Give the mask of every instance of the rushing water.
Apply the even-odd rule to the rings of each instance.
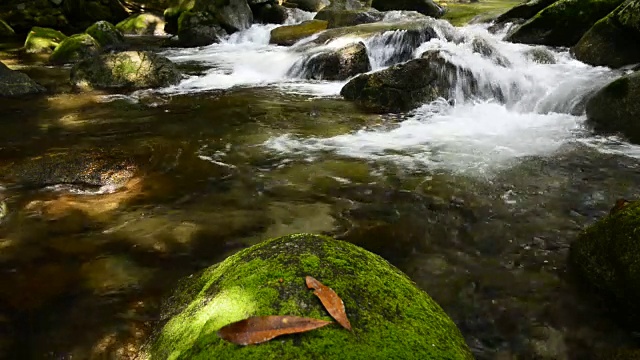
[[[258,25],[211,46],[189,49],[165,49],[161,51],[190,75],[177,86],[128,94],[74,94],[56,86],[68,70],[26,66],[24,70],[59,93],[41,100],[1,101],[5,114],[0,135],[0,160],[3,170],[2,195],[8,207],[0,227],[0,350],[12,358],[131,358],[157,321],[158,305],[178,279],[266,238],[302,231],[324,233],[356,243],[389,259],[435,298],[458,324],[478,359],[587,359],[604,350],[635,345],[633,337],[609,319],[606,312],[573,286],[566,273],[566,251],[577,232],[606,213],[617,197],[640,197],[639,148],[619,138],[596,136],[585,126],[584,97],[621,73],[610,69],[587,66],[571,58],[567,50],[506,43],[479,24],[456,29],[443,21],[427,20],[438,37],[418,43],[404,31],[390,31],[369,36],[342,36],[312,47],[313,36],[289,48],[267,44],[274,25]],[[304,80],[297,68],[307,56],[360,41],[365,44],[374,71],[434,49],[442,51],[452,63],[471,71],[481,90],[474,98],[463,97],[465,82],[457,83],[450,99],[441,99],[404,114],[368,115],[338,96],[344,81]],[[109,169],[97,177],[115,181],[79,188],[70,174],[62,182],[34,189],[4,175],[15,174],[32,180],[42,158],[78,166],[91,182],[94,169]],[[414,13],[390,12],[385,23],[421,19]],[[548,51],[554,63],[535,63],[535,51]],[[312,18],[314,14],[295,11],[289,23]],[[490,56],[480,54],[478,44],[492,48]],[[97,159],[86,165],[77,157]]]

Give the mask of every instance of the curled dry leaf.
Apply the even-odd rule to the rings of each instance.
[[[343,301],[332,289],[326,286],[311,276],[307,276],[306,281],[307,287],[314,290],[314,294],[318,297],[331,316],[341,325],[346,329],[351,330],[351,326],[346,313]]]
[[[318,319],[292,316],[264,316],[260,317],[253,317],[230,324],[223,327],[218,331],[218,336],[227,341],[240,345],[246,345],[262,343],[281,335],[305,332],[326,326],[332,322]]]

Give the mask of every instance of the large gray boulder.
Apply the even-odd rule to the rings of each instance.
[[[348,45],[337,50],[328,52],[321,52],[310,56],[294,66],[289,73],[291,76],[298,76],[309,79],[336,80],[345,80],[351,77],[371,70],[371,67],[365,45],[361,42]]]
[[[600,66],[619,67],[640,62],[640,17],[640,0],[630,0],[622,4],[607,16],[596,23],[580,40],[572,49],[573,54],[579,60],[592,65]]]
[[[0,97],[9,97],[41,93],[45,91],[45,88],[38,84],[28,76],[21,72],[10,69],[0,61]]]

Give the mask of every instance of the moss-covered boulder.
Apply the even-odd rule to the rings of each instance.
[[[293,1],[289,1],[294,3],[298,9],[310,12],[317,12],[330,5],[331,2],[328,0],[295,0]]]
[[[534,16],[539,12],[548,6],[552,5],[554,3],[559,0],[530,0],[516,6],[507,11],[496,18],[496,23],[512,22],[516,20],[521,19],[527,20]]]
[[[15,36],[15,31],[6,22],[1,19],[0,20],[0,38],[6,38]]]
[[[21,72],[10,69],[0,61],[0,97],[10,97],[41,93],[45,91],[43,87],[30,78],[25,74]]]
[[[141,14],[135,14],[122,21],[116,25],[117,29],[124,34],[131,35],[164,35],[165,21],[163,17],[152,13],[143,13]]]
[[[640,70],[625,76],[623,76],[610,83],[593,95],[588,101],[586,107],[586,113],[589,125],[593,126],[595,131],[606,133],[621,133],[632,142],[640,144]]]
[[[361,42],[357,42],[343,47],[337,50],[317,53],[309,56],[296,63],[289,72],[290,76],[306,78],[307,79],[340,80],[344,80],[361,73],[367,72],[371,70],[371,66],[365,45]]]
[[[270,240],[241,251],[218,264],[189,279],[170,301],[165,313],[168,320],[148,349],[150,359],[241,359],[245,360],[282,359],[473,359],[457,327],[438,305],[402,273],[380,257],[352,244],[317,235],[297,234]],[[349,331],[336,324],[301,334],[283,336],[262,344],[247,346],[234,345],[219,338],[215,331],[228,324],[253,316],[280,315],[293,315],[332,320],[316,296],[305,286],[305,279],[308,275],[331,287],[343,300],[353,331]]]
[[[189,47],[206,46],[214,43],[218,43],[227,33],[213,16],[205,12],[200,12],[188,11],[182,13],[178,22],[178,32],[179,44],[182,46]]]
[[[98,21],[87,29],[86,33],[92,37],[97,41],[100,46],[105,47],[115,47],[121,45],[124,41],[124,37],[122,33],[112,24],[106,21]]]
[[[170,7],[164,10],[163,16],[165,21],[164,31],[168,34],[178,35],[178,20],[183,13],[192,9],[195,3],[195,0],[180,0],[177,6]]]
[[[582,232],[571,245],[569,259],[570,265],[586,282],[589,287],[597,290],[611,309],[617,309],[627,322],[638,330],[638,321],[640,321],[640,260],[640,201],[630,203],[602,219]]]
[[[336,9],[329,7],[318,12],[314,18],[317,20],[323,20],[328,22],[327,28],[333,28],[349,26],[353,26],[361,24],[372,23],[380,21],[384,18],[384,13],[374,9],[364,10],[348,10]]]
[[[252,9],[254,13],[254,21],[262,23],[283,24],[287,20],[289,15],[285,7],[276,3],[266,2],[268,3],[262,3],[252,6]]]
[[[101,51],[100,44],[91,35],[84,33],[80,34],[76,34],[69,37],[62,41],[54,50],[49,60],[52,64],[61,64],[77,62],[77,61],[94,56]]]
[[[308,20],[296,25],[280,26],[270,31],[270,43],[273,44],[288,46],[292,45],[301,39],[308,37],[319,32],[327,29],[328,23],[327,21],[319,20]]]
[[[532,18],[515,29],[506,37],[507,41],[518,43],[534,44],[554,46],[574,46],[589,28],[620,5],[625,0],[560,0],[542,10]]]
[[[24,44],[24,51],[28,53],[51,53],[61,42],[68,37],[61,32],[53,29],[37,27],[33,27],[28,34]]]
[[[617,67],[640,62],[640,17],[640,0],[631,0],[624,3],[617,8],[606,17],[597,22],[580,40],[572,49],[573,54],[579,60],[592,65],[601,66]]]
[[[127,51],[104,55],[84,60],[75,65],[71,71],[71,83],[83,89],[89,89],[93,88],[102,89],[124,88],[129,89],[151,88],[168,86],[178,84],[182,77],[181,73],[171,61],[164,57],[150,52]]]
[[[416,11],[423,14],[436,18],[441,17],[444,13],[444,9],[433,1],[431,0],[373,0],[372,7],[381,11],[406,10]]]

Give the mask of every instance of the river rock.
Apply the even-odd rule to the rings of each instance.
[[[131,35],[154,35],[158,36],[165,35],[164,29],[165,27],[165,21],[163,17],[152,13],[143,13],[141,14],[134,14],[130,16],[116,25],[117,29],[124,34]]]
[[[149,358],[178,359],[213,358],[255,360],[268,358],[291,359],[404,358],[465,360],[473,358],[463,338],[453,322],[437,304],[405,275],[380,257],[352,244],[317,235],[296,234],[269,240],[244,250],[209,268],[185,280],[165,306],[163,317],[168,320],[153,339],[147,352]],[[305,284],[305,276],[311,276],[334,290],[342,300],[353,330],[349,331],[335,324],[301,334],[283,336],[256,346],[234,346],[215,334],[221,327],[251,316],[283,315],[302,316],[333,321],[315,295]]]
[[[205,12],[214,18],[220,26],[230,33],[247,29],[250,27],[253,22],[253,14],[246,0],[227,0],[222,2],[214,0],[196,0],[192,10],[197,11]]]
[[[41,93],[45,91],[44,87],[43,87],[30,78],[25,74],[21,72],[10,69],[0,61],[0,97],[7,97]]]
[[[541,11],[531,19],[514,29],[505,39],[509,42],[555,46],[572,46],[578,42],[585,32],[599,20],[608,14],[625,0],[559,0]]]
[[[441,53],[441,51],[426,51],[420,58],[411,60],[405,63],[398,64],[377,72],[359,75],[347,83],[341,90],[341,94],[345,99],[353,101],[368,110],[379,113],[408,111],[440,97],[448,98],[453,85],[459,82],[465,85],[463,91],[470,95],[477,93],[477,84],[469,70],[459,68],[448,61]]]
[[[364,10],[344,10],[336,9],[329,7],[318,12],[314,18],[317,20],[323,20],[328,22],[327,28],[335,28],[377,22],[381,21],[384,17],[384,13],[374,9]]]
[[[219,24],[215,18],[206,12],[198,12],[188,11],[181,14],[178,24],[178,36],[180,45],[188,47],[204,46],[219,42],[227,33]]]
[[[588,101],[586,107],[586,111],[588,122],[593,126],[596,131],[608,133],[621,133],[632,142],[640,144],[640,106],[640,70],[629,75],[623,76],[607,85],[596,93]]]
[[[114,47],[123,44],[124,40],[123,34],[112,24],[106,21],[98,21],[87,29],[86,32],[88,34],[96,40],[101,47]]]
[[[288,1],[288,3],[294,3],[298,9],[305,11],[312,12],[317,12],[330,5],[331,2],[328,0],[294,0],[292,1]]]
[[[382,11],[403,10],[417,11],[417,12],[436,18],[441,17],[444,13],[444,9],[433,1],[431,0],[373,0],[372,5],[375,9]]]
[[[497,17],[495,23],[501,23],[512,22],[520,19],[527,20],[534,16],[539,12],[548,6],[552,5],[554,3],[559,0],[530,0],[518,5],[514,7],[502,14]]]
[[[592,65],[600,66],[619,67],[640,62],[640,46],[638,46],[640,37],[640,1],[633,0],[625,2],[603,19],[597,22],[580,40],[572,49],[573,54],[579,60]]]
[[[0,39],[2,38],[6,38],[15,36],[15,32],[6,22],[1,19],[0,20]]]
[[[165,9],[163,15],[165,22],[164,31],[168,34],[178,35],[178,21],[180,17],[183,13],[192,9],[195,3],[195,0],[179,0],[178,5]]]
[[[511,64],[509,60],[504,56],[500,54],[496,47],[489,43],[487,39],[479,37],[475,37],[472,42],[472,48],[474,52],[478,53],[487,58],[491,60],[497,65],[505,67],[509,67]]]
[[[546,48],[542,47],[536,47],[526,51],[524,55],[532,61],[536,63],[543,64],[555,64],[556,60],[554,54]]]
[[[37,27],[33,27],[28,34],[24,44],[24,49],[26,53],[51,53],[61,42],[68,37],[61,32],[53,29]]]
[[[289,73],[293,76],[298,76],[309,79],[336,80],[345,80],[358,74],[370,71],[371,67],[365,45],[361,42],[348,45],[337,50],[328,52],[321,52],[310,56],[294,66]]]
[[[590,289],[594,289],[603,299],[607,307],[618,312],[628,324],[637,329],[640,318],[640,267],[640,242],[638,238],[640,231],[640,202],[636,201],[630,203],[602,219],[582,232],[571,245],[569,255],[569,263],[571,267],[581,278]]]
[[[101,50],[100,44],[91,36],[85,33],[80,34],[76,34],[69,37],[62,41],[54,50],[49,60],[52,64],[60,64],[76,62],[86,58],[92,57],[98,54]]]
[[[137,89],[163,87],[178,84],[182,78],[181,74],[175,65],[165,57],[151,52],[137,51],[127,51],[103,55],[84,60],[73,67],[71,71],[71,82],[76,86],[87,89],[96,88],[100,89],[117,88]]]
[[[292,45],[299,40],[319,32],[327,29],[328,23],[327,21],[319,20],[308,20],[296,25],[280,26],[270,31],[270,43],[273,44],[288,46]]]
[[[283,24],[287,20],[289,15],[286,8],[276,3],[261,3],[252,7],[254,14],[254,20],[262,23]]]

